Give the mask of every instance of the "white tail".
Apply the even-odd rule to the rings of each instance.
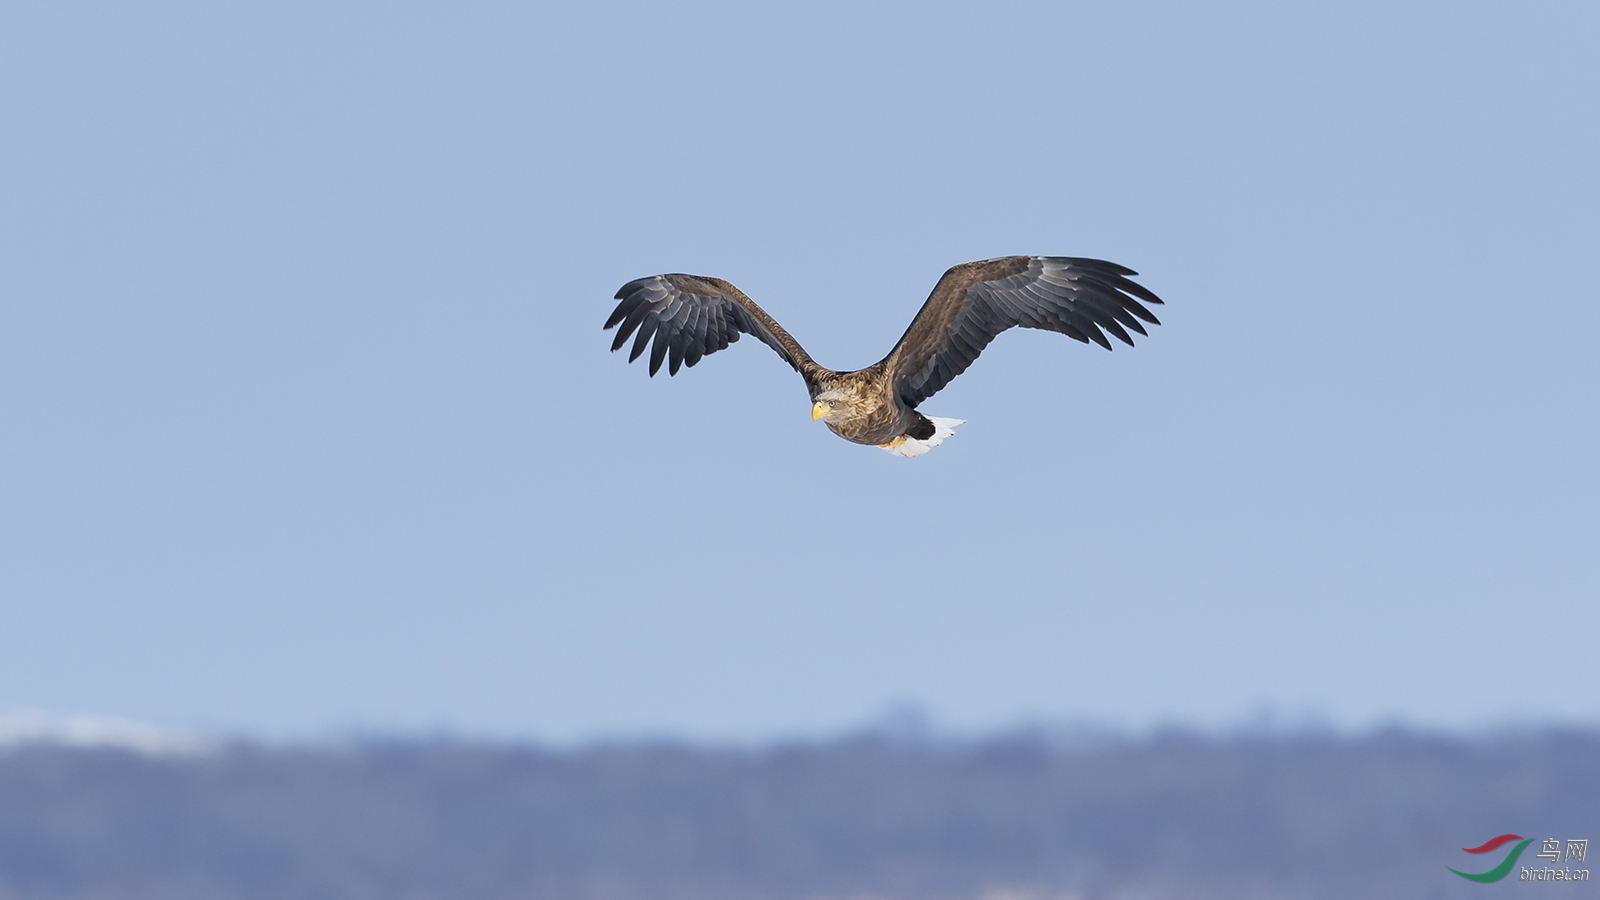
[[[919,440],[905,436],[898,437],[891,443],[879,445],[884,450],[896,456],[909,458],[922,455],[941,443],[952,434],[955,427],[964,423],[965,420],[928,416],[929,421],[935,426],[935,433],[927,439]]]

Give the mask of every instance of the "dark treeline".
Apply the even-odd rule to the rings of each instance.
[[[954,745],[873,737],[741,751],[662,745],[605,746],[566,752],[462,743],[404,743],[285,751],[239,746],[200,756],[164,756],[35,745],[0,751],[0,898],[162,898],[166,900],[410,900],[826,898],[1144,897],[1479,898],[1508,890],[1550,898],[1596,895],[1596,886],[1565,884],[1473,884],[1444,869],[1488,870],[1505,852],[1471,856],[1459,850],[1505,832],[1564,839],[1600,835],[1600,734],[1553,732],[1468,740],[1394,732],[1361,737],[1202,737],[1183,734],[1069,745],[1029,734]],[[1536,840],[1520,862],[1535,866]]]

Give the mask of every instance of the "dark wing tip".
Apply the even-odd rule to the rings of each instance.
[[[617,290],[612,299],[620,301],[605,322],[601,330],[609,330],[624,320],[631,311],[645,301],[641,295],[646,284],[660,277],[658,276],[648,276],[630,281]]]
[[[1076,268],[1119,276],[1136,276],[1138,272],[1116,263],[1106,260],[1095,258],[1071,257],[1060,257],[1061,260]]]
[[[669,377],[737,341],[742,333],[751,334],[770,346],[794,368],[799,369],[788,348],[792,341],[785,332],[782,339],[772,334],[770,319],[726,281],[705,276],[670,273],[635,279],[622,286],[614,295],[618,302],[603,325],[603,330],[617,329],[610,349],[617,351],[632,338],[628,362],[635,362],[649,349],[648,374],[653,377],[665,364]]]
[[[644,287],[647,283],[660,280],[662,276],[658,275],[653,275],[634,279],[623,285],[614,295],[613,299],[621,299],[626,295],[631,294]]]

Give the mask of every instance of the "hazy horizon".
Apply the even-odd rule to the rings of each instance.
[[[1363,738],[1157,735],[1142,740],[1057,742],[1032,734],[957,745],[888,734],[752,749],[620,743],[572,750],[443,741],[304,747],[227,746],[201,754],[156,754],[38,745],[0,751],[0,896],[81,900],[133,895],[178,900],[336,900],[478,897],[511,900],[810,900],[866,896],[886,900],[1086,900],[1250,898],[1261,900],[1472,900],[1486,888],[1449,871],[1480,873],[1522,862],[1496,889],[1515,890],[1552,844],[1571,883],[1541,883],[1540,896],[1577,897],[1593,893],[1586,848],[1600,796],[1600,732],[1523,734],[1467,741],[1388,731]],[[1462,850],[1509,831],[1527,840],[1487,857]]]
[[[1341,742],[1358,742],[1389,734],[1469,742],[1490,741],[1549,734],[1600,735],[1600,722],[1509,719],[1461,728],[1435,727],[1393,719],[1344,726],[1313,715],[1290,715],[1262,709],[1235,721],[1211,722],[1158,721],[1141,725],[1070,717],[1030,717],[990,728],[961,730],[943,723],[920,707],[894,704],[874,715],[830,729],[751,736],[694,735],[660,730],[615,731],[563,737],[514,732],[475,731],[445,726],[411,728],[333,727],[298,733],[271,733],[209,728],[110,716],[61,714],[31,709],[0,710],[0,750],[38,746],[129,751],[151,755],[202,756],[238,746],[312,750],[349,746],[435,743],[577,752],[612,746],[680,746],[708,750],[764,751],[794,745],[819,746],[868,738],[917,745],[956,747],[1015,739],[1036,739],[1065,747],[1110,744],[1136,745],[1174,735],[1213,741],[1326,739]]]

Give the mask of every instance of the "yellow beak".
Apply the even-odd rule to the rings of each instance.
[[[829,411],[828,407],[821,401],[814,403],[811,413],[811,418],[814,421],[826,415]]]

